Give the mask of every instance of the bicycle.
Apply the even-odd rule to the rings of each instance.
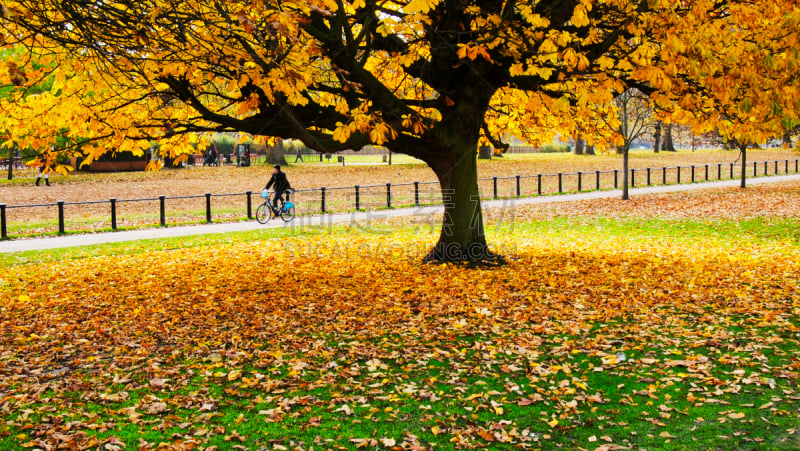
[[[262,190],[261,196],[265,201],[256,209],[256,220],[261,224],[266,224],[274,217],[280,217],[283,221],[288,223],[294,219],[295,215],[295,206],[291,201],[287,201],[282,198],[279,199],[279,205],[276,212],[272,203],[272,197],[273,191]],[[293,191],[289,190],[284,193],[290,193]]]

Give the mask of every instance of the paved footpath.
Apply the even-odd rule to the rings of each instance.
[[[442,213],[443,206],[435,206],[400,208],[388,210],[370,211],[320,215],[298,217],[290,224],[274,220],[264,226],[255,221],[179,226],[163,228],[150,228],[138,230],[90,234],[80,234],[56,237],[17,240],[0,242],[0,253],[31,251],[140,240],[247,231],[304,226],[343,224],[361,224],[376,220],[407,216],[428,216]],[[610,190],[552,196],[483,201],[483,208],[512,208],[518,205],[525,205],[575,201],[593,199],[615,198],[621,195],[621,190]],[[703,189],[733,187],[739,186],[739,179],[691,184],[632,188],[629,192],[633,196]],[[800,174],[747,179],[750,185],[800,180]]]

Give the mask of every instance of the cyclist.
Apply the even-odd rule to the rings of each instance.
[[[283,200],[283,194],[292,188],[285,173],[281,171],[281,166],[276,164],[271,177],[265,188],[267,190],[274,185],[275,191],[273,201],[273,210],[277,216],[279,213],[279,200]]]

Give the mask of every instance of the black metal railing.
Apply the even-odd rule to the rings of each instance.
[[[301,214],[306,214],[372,210],[406,206],[416,206],[441,203],[441,198],[438,192],[438,182],[430,181],[422,182],[417,181],[408,183],[389,183],[378,185],[356,185],[349,187],[324,187],[296,190],[290,196],[308,198],[307,207],[317,203],[319,208],[299,208]],[[482,196],[482,199],[516,198],[612,189],[619,189],[621,177],[618,169],[604,171],[502,176],[478,179],[481,192],[491,192],[491,196]],[[17,205],[0,204],[0,239],[9,239],[8,228],[8,218],[11,210],[21,210],[33,208],[57,208],[58,234],[66,234],[65,207],[105,204],[110,205],[110,226],[113,231],[118,230],[120,204],[142,202],[158,202],[159,226],[168,226],[166,201],[185,199],[205,199],[205,223],[213,222],[212,198],[244,197],[244,209],[247,219],[253,219],[253,191],[241,193],[206,194],[185,196],[160,196],[152,198],[120,199],[74,202],[59,201],[52,203]],[[728,180],[740,177],[741,163],[717,163],[714,171],[714,165],[696,166],[654,167],[631,169],[629,181],[631,187],[692,183],[720,180]],[[752,163],[752,177],[800,173],[800,159],[788,160],[775,160]],[[341,192],[338,208],[334,208],[333,196]],[[553,178],[552,190],[545,190],[546,182]],[[681,170],[689,169],[689,177]],[[428,186],[433,186],[432,191],[425,191]],[[637,174],[644,174],[644,178],[637,178]]]

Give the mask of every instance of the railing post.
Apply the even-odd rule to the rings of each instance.
[[[633,187],[635,187],[635,169],[631,169],[631,177],[630,182],[631,182],[630,186]]]
[[[705,181],[708,181],[709,179],[709,166],[707,163],[705,166]]]
[[[360,189],[359,185],[355,185],[355,210],[358,211],[360,210]]]
[[[252,191],[248,191],[247,190],[246,195],[247,215],[248,219],[253,219],[252,212]]]
[[[64,235],[65,233],[64,206],[65,202],[62,200],[57,201],[58,211],[59,235]]]
[[[681,168],[679,164],[677,167],[677,184],[681,185]]]
[[[785,174],[788,174],[789,172],[789,159],[785,160]]]
[[[542,194],[542,175],[541,173],[537,175],[537,192],[538,196],[541,196]]]
[[[728,178],[733,179],[734,177],[734,163],[730,163],[730,177]]]
[[[577,184],[578,188],[578,192],[582,192],[582,172],[580,171],[578,171],[577,175],[578,179],[578,183]]]
[[[598,169],[598,171],[596,171],[596,190],[599,191],[601,190],[601,173]]]
[[[6,212],[7,204],[0,204],[0,240],[8,240],[7,227],[7,221]],[[8,163],[11,164],[11,162]]]
[[[614,188],[617,189],[618,189],[618,170],[616,169],[614,169]]]
[[[387,196],[387,208],[391,208],[391,183],[386,183],[387,192],[386,190]]]
[[[768,161],[764,161],[764,176],[768,176]]]
[[[415,181],[414,184],[414,202],[416,206],[420,206],[419,189],[419,182]]]
[[[498,199],[498,178],[499,177],[495,176],[493,178],[493,197],[494,199]]]
[[[165,196],[160,194],[159,198],[159,202],[160,226],[164,227],[166,226],[165,211]]]
[[[753,177],[757,177],[757,162],[753,162]]]
[[[800,172],[800,159],[796,159],[795,162],[795,171],[796,173]]]
[[[521,177],[520,175],[516,175],[516,197],[519,198],[521,197]]]
[[[326,213],[326,187],[322,186],[324,187],[321,187],[321,203],[320,208],[322,213]]]
[[[206,204],[206,221],[211,224],[212,220],[211,203],[211,198],[212,194],[211,193],[207,193],[205,194]]]
[[[560,171],[558,174],[558,193],[561,194],[563,193],[563,175]]]
[[[651,179],[651,169],[652,168],[648,167],[646,172],[647,182],[647,186],[652,186]]]
[[[779,171],[779,162],[777,159],[775,162],[775,175],[778,175]]]
[[[718,163],[718,175],[717,180],[721,180],[722,179],[721,170],[722,164],[720,163]]]
[[[689,183],[695,183],[695,165],[691,165],[691,182]]]
[[[111,198],[110,200],[111,216],[111,227],[113,231],[117,231],[117,208],[116,203],[117,199],[115,198]]]
[[[662,174],[663,181],[662,185],[667,185],[667,168],[665,167],[662,168],[663,176]]]

